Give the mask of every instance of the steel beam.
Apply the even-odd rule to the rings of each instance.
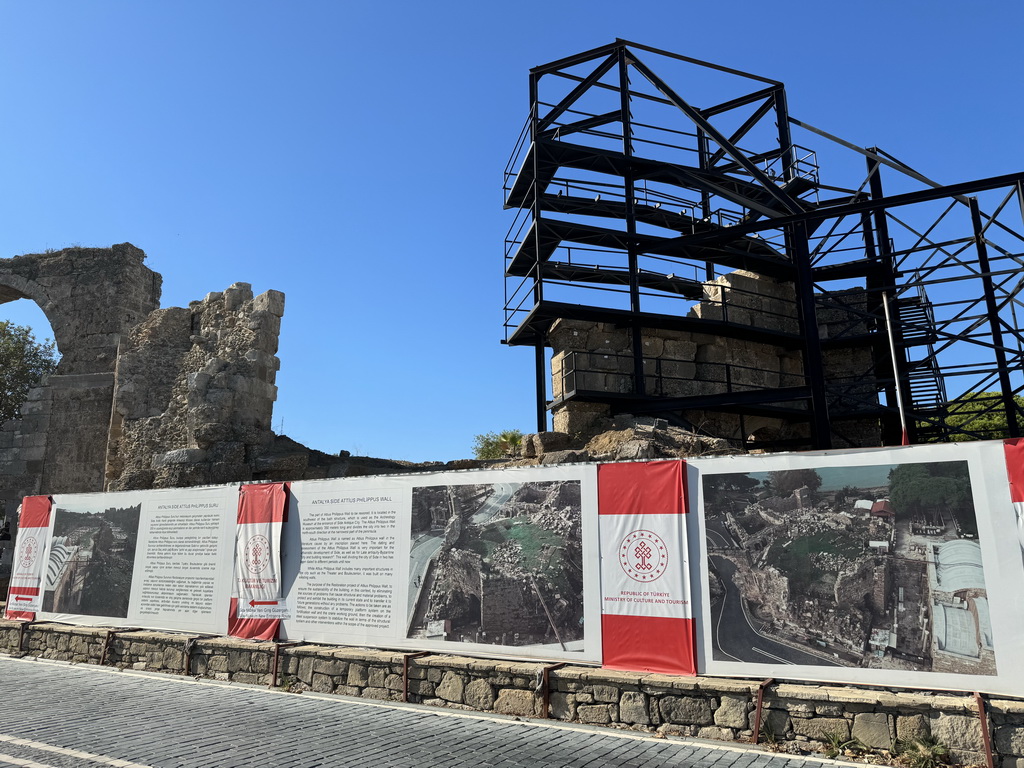
[[[975,236],[975,244],[982,275],[983,290],[988,314],[988,320],[995,354],[1004,410],[1007,421],[1008,436],[1012,438],[1021,436],[1013,394],[1013,388],[1010,380],[1005,349],[1003,341],[994,286],[990,273],[989,261],[979,207],[977,198],[973,197],[969,200],[970,213]]]
[[[627,238],[626,248],[629,277],[630,311],[634,315],[630,326],[633,364],[633,392],[642,397],[646,392],[643,359],[642,326],[637,317],[641,311],[639,277],[639,244],[636,236],[637,232],[635,206],[635,183],[632,161],[633,154],[631,113],[629,95],[629,61],[625,47],[619,49],[618,56],[618,70],[620,86],[620,104],[622,131],[622,150],[626,161],[623,178],[625,202],[625,218]]]
[[[617,59],[616,55],[611,55],[580,83],[538,122],[538,130],[543,131],[562,114],[585,92],[616,64]],[[539,103],[535,101],[535,103],[539,109]]]
[[[669,86],[639,60],[634,58],[632,66],[653,84],[656,88],[713,140],[726,150],[730,157],[764,188],[767,193],[786,210],[794,213],[802,210],[801,206],[790,196],[781,190],[738,150],[729,143],[727,139],[696,110],[684,100]]]

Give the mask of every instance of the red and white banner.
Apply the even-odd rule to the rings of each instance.
[[[243,485],[240,490],[236,536],[234,568],[234,586],[229,618],[229,634],[238,637],[269,640],[275,638],[280,619],[288,617],[282,593],[281,564],[281,534],[287,500],[286,484]]]
[[[601,566],[603,665],[610,668],[692,675],[696,674],[694,628],[690,602],[689,571],[684,513],[686,509],[683,461],[661,461],[642,463],[603,464],[598,467],[598,501]]]
[[[1010,491],[1010,497],[1014,509],[1016,521],[1016,535],[1022,550],[1024,550],[1024,438],[1015,438],[1004,441],[1004,451],[1006,460]]]
[[[51,511],[52,501],[49,496],[24,497],[19,514],[19,525],[5,614],[6,619],[34,621],[35,613],[42,610],[44,580],[49,554]]]

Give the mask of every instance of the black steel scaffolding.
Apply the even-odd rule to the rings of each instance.
[[[775,415],[804,424],[800,446],[822,448],[854,444],[841,430],[850,420],[876,420],[884,444],[899,443],[904,431],[912,442],[996,437],[991,414],[1005,420],[1009,436],[1019,435],[1023,340],[1019,329],[1024,205],[1024,172],[950,185],[937,184],[879,148],[859,148],[789,115],[783,83],[622,40],[535,68],[530,72],[530,114],[504,173],[505,207],[518,210],[505,241],[505,342],[536,348],[537,422],[546,430],[548,409],[573,399],[605,403],[616,413],[675,415],[696,411]],[[669,329],[772,344],[797,356],[802,365],[764,387],[738,386],[736,364],[721,366],[716,391],[686,397],[666,396],[641,343],[643,329]],[[615,393],[578,386],[590,364],[586,352],[568,356],[560,369],[566,385],[555,402],[547,400],[547,334],[558,319],[608,323],[632,332],[631,373]],[[737,290],[709,290],[715,279],[738,269],[790,286],[792,309],[750,313]],[[837,372],[827,363],[847,349],[861,367]]]

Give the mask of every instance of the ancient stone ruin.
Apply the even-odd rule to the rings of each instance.
[[[160,308],[161,276],[144,265],[145,253],[128,243],[105,248],[73,248],[0,260],[0,303],[26,298],[36,302],[49,320],[61,358],[56,371],[30,391],[20,418],[0,425],[0,500],[10,517],[24,495],[175,487],[260,480],[298,480],[409,470],[406,462],[329,455],[311,450],[271,430],[280,324],[284,311],[284,294],[271,290],[254,297],[250,285],[240,282],[184,307]]]

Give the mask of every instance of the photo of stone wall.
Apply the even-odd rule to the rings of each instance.
[[[977,522],[967,461],[854,466],[704,476],[703,487],[710,588],[713,659],[724,661],[872,668],[980,675],[996,675],[995,653]]]
[[[43,610],[47,612],[123,618],[127,617],[138,534],[141,505],[122,508],[113,507],[94,512],[78,512],[58,507],[55,512],[43,605]]]
[[[584,624],[580,481],[563,481],[483,484],[418,487],[413,489],[408,624],[408,637],[513,646],[550,646],[570,651],[583,651]]]

